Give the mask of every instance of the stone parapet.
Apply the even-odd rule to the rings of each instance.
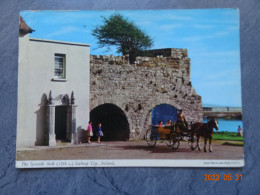
[[[148,50],[144,52],[144,56],[156,57],[160,56],[161,57],[167,57],[180,58],[184,58],[188,56],[188,52],[187,49],[182,49],[170,48],[166,48],[164,49],[160,49]]]
[[[138,66],[153,67],[170,67],[176,69],[180,68],[180,66],[185,66],[188,70],[190,66],[190,59],[188,58],[187,51],[186,49],[174,49],[170,48],[172,49],[168,49],[156,50],[150,50],[146,52],[152,56],[139,56],[137,57],[134,65]],[[104,55],[106,56],[98,55],[91,55],[90,58],[90,63],[93,65],[102,65],[100,64],[107,65],[119,65],[123,66],[129,64],[126,57],[122,56]],[[166,53],[168,55],[158,55],[156,54]]]

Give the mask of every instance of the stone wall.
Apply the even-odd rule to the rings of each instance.
[[[158,49],[150,50],[146,50],[144,53],[145,56],[156,57],[158,56],[169,57],[177,58],[182,57],[187,57],[187,49],[180,49],[170,48],[166,48],[164,49]]]
[[[130,129],[130,139],[142,139],[151,122],[151,112],[154,107],[161,104],[169,104],[178,109],[182,109],[186,115],[188,122],[193,122],[202,121],[203,117],[202,111],[201,98],[195,91],[192,86],[190,80],[190,60],[187,56],[187,50],[181,50],[175,49],[175,55],[168,57],[138,57],[135,65],[130,65],[125,58],[121,56],[117,57],[111,56],[90,56],[90,111],[101,104],[111,103],[122,109],[127,117]]]

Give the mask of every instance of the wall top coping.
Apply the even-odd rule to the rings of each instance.
[[[41,42],[52,43],[60,44],[71,45],[82,46],[89,47],[92,45],[90,44],[79,43],[71,42],[67,42],[61,41],[51,40],[41,39],[33,38],[28,39],[31,41]]]
[[[144,51],[143,55],[139,55],[135,58],[138,60],[143,59],[146,61],[149,61],[149,58],[153,59],[164,58],[164,59],[169,58],[180,58],[178,59],[184,58],[188,58],[188,51],[187,49],[177,48],[165,48],[163,49],[158,49],[148,50]],[[116,59],[120,60],[122,59],[126,59],[126,56],[115,56],[112,54],[110,55],[90,55],[91,57],[91,59],[98,59],[107,60]]]

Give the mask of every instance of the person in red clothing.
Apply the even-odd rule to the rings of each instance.
[[[162,127],[163,126],[163,122],[161,121],[159,121],[158,127]]]
[[[90,120],[89,122],[87,130],[87,133],[88,143],[91,143],[91,139],[90,141],[91,137],[92,136],[93,136],[92,122]]]

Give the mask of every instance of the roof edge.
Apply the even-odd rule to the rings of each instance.
[[[69,45],[87,46],[88,46],[88,47],[92,45],[90,44],[79,43],[73,42],[67,42],[63,41],[51,40],[43,39],[33,38],[28,39],[31,41],[43,42],[50,43],[64,44]]]
[[[20,33],[25,33],[25,34],[34,32],[36,30],[34,30],[28,26],[26,22],[24,20],[22,16],[20,16],[19,19],[19,29]]]

